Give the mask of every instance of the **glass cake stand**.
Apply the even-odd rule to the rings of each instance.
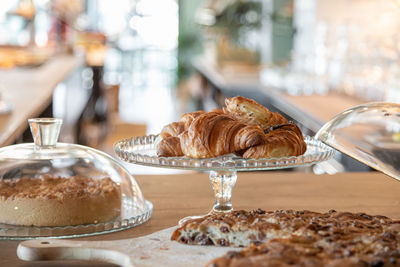
[[[0,240],[22,240],[42,238],[70,238],[90,236],[110,233],[124,230],[141,225],[142,224],[149,220],[152,214],[153,204],[149,201],[145,200],[145,209],[139,213],[126,213],[122,214],[113,220],[112,221],[81,225],[67,226],[23,226],[0,223]],[[125,202],[127,203],[123,203],[124,207],[123,209],[128,210],[131,208],[131,203]]]
[[[114,144],[114,149],[119,158],[127,162],[142,165],[154,167],[171,168],[189,170],[208,171],[211,184],[214,192],[215,200],[211,213],[228,212],[233,209],[231,201],[232,191],[236,183],[238,171],[255,171],[280,169],[315,164],[329,159],[334,155],[334,150],[320,141],[309,137],[304,137],[307,144],[307,150],[305,154],[297,157],[274,158],[264,159],[246,159],[230,154],[214,158],[202,159],[196,159],[184,157],[158,157],[156,154],[156,148],[160,138],[157,134],[148,136],[132,138],[121,140]],[[198,216],[192,216],[181,219],[180,224],[185,220],[194,218]]]

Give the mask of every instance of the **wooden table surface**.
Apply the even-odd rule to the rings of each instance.
[[[34,68],[18,68],[0,71],[0,91],[4,99],[14,105],[12,113],[0,115],[0,147],[12,144],[24,131],[28,125],[27,119],[35,117],[41,114],[51,102],[54,88],[61,82],[82,62],[82,58],[71,55],[57,55],[52,58],[41,66]]]
[[[379,172],[359,173],[343,173],[332,175],[315,175],[310,173],[296,172],[272,172],[251,172],[239,173],[232,201],[235,209],[251,209],[260,208],[268,210],[285,209],[306,209],[324,212],[333,209],[340,211],[364,212],[372,214],[380,214],[400,219],[400,183]],[[191,174],[168,175],[143,175],[136,178],[146,198],[154,204],[153,218],[141,226],[120,232],[78,239],[79,240],[94,240],[92,241],[127,239],[149,234],[162,229],[176,225],[179,219],[191,215],[199,215],[207,213],[211,209],[213,202],[213,196],[207,173],[189,173]],[[108,264],[76,262],[48,262],[28,263],[18,260],[16,256],[16,248],[19,241],[0,241],[0,266],[76,266],[80,265],[89,266],[109,266]]]
[[[307,124],[308,122],[306,118],[311,119],[316,122],[316,126],[311,126],[312,130],[316,132],[324,124],[340,113],[352,107],[360,105],[366,102],[359,99],[332,92],[325,95],[318,95],[316,94],[307,96],[307,95],[294,96],[286,94],[282,94],[282,98],[286,103],[287,107],[294,107],[297,111],[301,111],[303,118],[300,118],[302,123]],[[298,112],[294,111],[291,115],[295,117]]]

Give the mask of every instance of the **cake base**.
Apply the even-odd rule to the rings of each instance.
[[[99,180],[83,177],[57,178],[41,178],[21,179],[1,181],[0,186],[0,222],[8,224],[31,226],[68,226],[88,224],[92,224],[109,221],[120,215],[121,205],[121,198],[119,190],[119,186],[108,178]]]
[[[84,200],[74,199],[67,199],[62,202],[55,200],[21,199],[8,199],[5,201],[0,201],[0,222],[10,224],[32,226],[60,226],[75,225],[90,224],[110,221],[119,215],[120,200],[115,198],[111,199],[105,198],[100,196]]]

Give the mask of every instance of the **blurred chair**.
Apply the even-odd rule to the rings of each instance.
[[[141,136],[146,135],[147,125],[139,123],[132,123],[121,120],[118,114],[113,114],[112,118],[110,118],[109,131],[103,142],[99,145],[99,149],[111,155],[115,155],[113,148],[114,143],[120,140],[132,137]]]
[[[106,136],[101,144],[99,144],[99,149],[114,156],[113,144],[119,140],[137,136],[142,136],[146,135],[147,125],[143,123],[137,123],[127,122],[121,119],[118,112],[118,104],[119,88],[119,84],[115,84],[111,85],[107,85],[105,94],[107,102],[108,108],[108,120],[109,128]]]

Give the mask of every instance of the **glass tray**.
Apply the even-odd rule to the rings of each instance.
[[[304,141],[308,144],[306,153],[300,156],[296,157],[261,159],[245,159],[231,154],[215,158],[203,159],[195,159],[184,157],[158,157],[156,154],[156,148],[157,144],[160,139],[158,135],[150,135],[148,136],[124,139],[114,144],[114,149],[119,158],[127,162],[148,166],[157,167],[204,171],[210,171],[210,180],[215,196],[215,202],[211,212],[228,212],[232,210],[231,198],[233,189],[237,179],[237,171],[246,171],[271,170],[301,166],[305,166],[321,162],[329,159],[334,155],[334,150],[320,141],[307,136]]]
[[[112,221],[102,223],[70,226],[45,227],[29,226],[19,226],[7,224],[0,224],[0,240],[22,240],[40,238],[68,238],[89,236],[120,231],[142,224],[148,220],[149,220],[152,214],[153,204],[149,201],[146,200],[146,206],[145,210],[137,211],[132,211],[128,206],[132,204],[125,203],[122,205],[126,206],[125,211],[123,209],[121,216]]]

